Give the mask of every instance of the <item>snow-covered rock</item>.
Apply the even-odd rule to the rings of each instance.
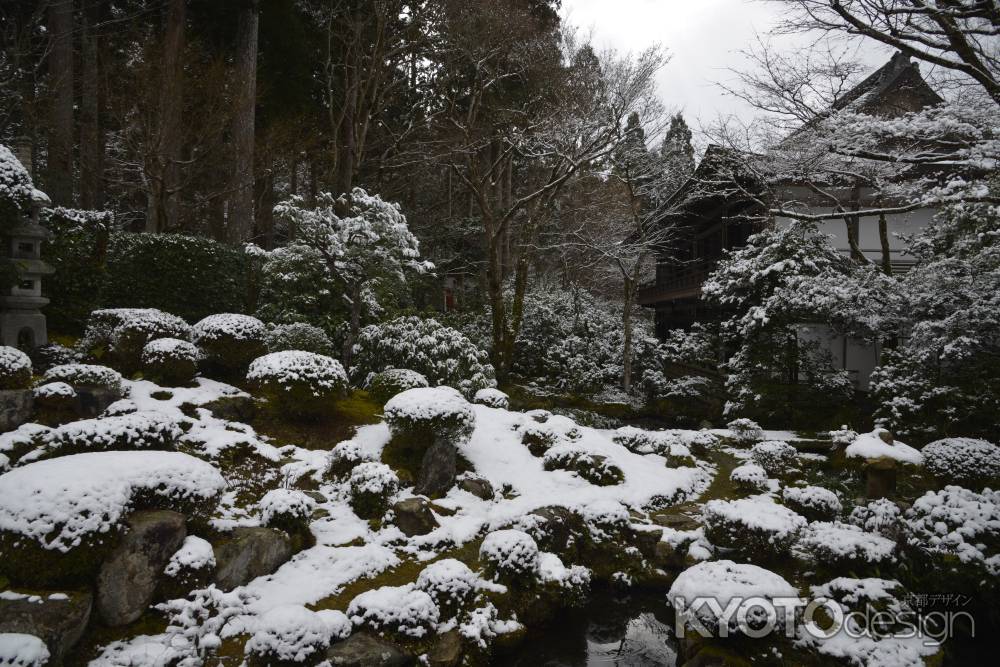
[[[426,637],[439,620],[439,610],[430,595],[412,584],[401,586],[385,586],[364,592],[356,596],[348,606],[347,614],[356,627],[370,629],[377,633],[390,632],[397,633],[414,638]]]
[[[903,464],[921,465],[923,457],[919,451],[899,441],[895,441],[891,444],[887,443],[883,434],[887,432],[877,429],[871,432],[859,435],[846,449],[845,453],[848,458],[856,458],[866,460],[890,459]]]
[[[730,501],[712,500],[703,506],[703,516],[706,537],[715,545],[736,550],[745,556],[767,559],[786,553],[807,523],[805,518],[789,509],[777,504],[768,496],[754,496],[750,498]]]
[[[842,504],[836,493],[825,488],[817,486],[793,487],[788,486],[783,489],[782,496],[785,505],[810,520],[832,520],[842,511]]]

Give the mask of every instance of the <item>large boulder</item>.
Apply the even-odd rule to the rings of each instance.
[[[395,515],[395,523],[406,536],[423,535],[429,533],[439,526],[438,522],[430,509],[429,504],[424,498],[413,497],[401,500],[395,503],[392,508]]]
[[[72,648],[81,637],[90,618],[93,600],[93,596],[89,590],[44,594],[21,594],[14,591],[5,591],[5,595],[0,598],[0,633],[21,633],[37,636],[45,643],[51,656],[49,664],[59,664],[69,653]]]
[[[30,389],[11,389],[9,390],[0,390],[0,432],[6,432],[14,430],[31,419],[34,407],[34,395]]]
[[[365,632],[355,632],[349,638],[330,647],[326,654],[326,658],[333,667],[406,667],[415,663],[414,657],[406,652],[394,643]]]
[[[161,510],[136,512],[128,521],[128,531],[102,565],[97,578],[96,596],[97,610],[102,621],[109,626],[129,624],[139,618],[152,602],[160,576],[171,557],[182,545],[186,536],[185,516],[176,512]]]
[[[245,584],[258,577],[273,573],[292,556],[291,540],[287,534],[282,531],[270,528],[246,527],[237,527],[223,540],[214,545],[214,554],[216,562],[215,584],[223,590],[228,591]]]

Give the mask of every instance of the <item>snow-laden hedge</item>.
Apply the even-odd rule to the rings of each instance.
[[[224,373],[243,373],[251,361],[266,353],[266,327],[259,319],[246,315],[231,313],[221,313],[207,316],[195,324],[192,330],[192,340],[202,351],[208,364]]]
[[[276,352],[296,350],[331,356],[335,355],[334,344],[323,329],[304,322],[295,322],[287,324],[273,324],[268,326],[265,338],[266,345],[269,352]]]
[[[535,578],[539,570],[539,548],[534,539],[527,533],[519,530],[507,529],[490,532],[484,539],[479,549],[479,558],[487,575],[497,580],[508,582]]]
[[[446,386],[410,389],[396,395],[385,404],[384,418],[394,436],[405,438],[413,442],[431,443],[441,441],[458,444],[470,438],[475,426],[475,415],[470,404],[457,390]]]
[[[452,618],[463,612],[477,594],[480,578],[464,563],[456,559],[449,558],[432,563],[422,570],[416,581],[416,587],[429,595],[441,612],[442,618]]]
[[[328,477],[340,481],[351,473],[356,466],[361,463],[375,461],[374,455],[360,446],[356,441],[348,440],[339,443],[332,448],[328,457],[326,473]]]
[[[439,619],[439,611],[430,595],[412,584],[402,586],[385,586],[364,592],[355,597],[348,606],[347,614],[356,627],[368,629],[377,633],[395,633],[418,639],[427,636]]]
[[[550,448],[544,453],[543,464],[547,471],[560,470],[575,472],[582,478],[594,485],[605,486],[620,484],[624,481],[624,474],[620,468],[604,456],[589,452],[572,443],[564,443]]]
[[[360,333],[354,352],[354,365],[350,372],[356,384],[365,386],[375,374],[390,368],[406,368],[423,374],[432,386],[445,385],[456,387],[467,397],[472,397],[479,389],[496,386],[495,373],[486,353],[478,348],[460,332],[445,326],[433,319],[423,319],[411,316],[396,319],[382,324],[365,327]]]
[[[706,536],[712,544],[737,551],[748,558],[766,560],[786,554],[807,522],[805,518],[765,496],[755,496],[751,498],[731,501],[712,500],[705,504],[702,511]]]
[[[744,446],[749,446],[764,439],[764,430],[754,421],[747,418],[738,418],[731,421],[727,424],[727,428],[730,432],[730,436],[738,444]]]
[[[32,363],[28,355],[16,348],[5,346],[0,346],[0,390],[24,389],[28,387],[32,377]]]
[[[379,462],[370,461],[358,464],[352,471],[349,478],[350,502],[352,508],[358,516],[368,519],[377,518],[383,515],[388,508],[390,498],[399,490],[399,479],[389,466]]]
[[[373,399],[383,405],[393,397],[402,392],[411,389],[430,387],[427,378],[418,372],[407,369],[399,369],[391,368],[376,374],[371,378],[366,387]]]
[[[935,557],[934,563],[942,572],[966,565],[973,579],[979,570],[984,570],[992,576],[1000,575],[1000,492],[987,489],[980,493],[953,485],[938,491],[931,491],[917,499],[905,514],[906,538],[910,547]]]
[[[895,561],[895,542],[880,535],[867,532],[857,526],[836,522],[813,522],[803,531],[798,546],[812,556],[817,563],[834,571],[855,571],[860,568],[885,566]]]
[[[258,618],[256,624],[257,629],[245,645],[245,653],[267,664],[279,663],[283,664],[312,662],[323,654],[330,644],[332,629],[318,612],[312,611],[301,605],[281,605],[267,611]]]
[[[141,366],[144,376],[153,381],[165,386],[178,386],[190,383],[197,373],[201,354],[196,346],[185,340],[167,337],[152,340],[143,347],[140,359]]]
[[[45,457],[88,452],[124,450],[173,450],[176,441],[183,433],[175,419],[163,413],[154,411],[143,411],[129,414],[76,421],[58,427],[49,434]]]
[[[263,396],[287,413],[305,417],[321,415],[332,407],[332,403],[347,391],[347,376],[340,362],[330,357],[303,351],[283,351],[268,354],[256,359],[251,363],[246,377],[249,382],[254,385]]]
[[[265,494],[258,503],[261,524],[267,526],[278,528],[290,532],[296,532],[307,527],[309,521],[315,508],[315,501],[303,492],[291,489],[273,489]]]
[[[765,441],[755,444],[751,449],[751,457],[754,463],[760,466],[770,475],[783,475],[796,465],[797,451],[794,446],[782,441]]]
[[[1000,448],[990,442],[979,439],[957,437],[937,440],[926,445],[921,451],[924,467],[940,481],[946,484],[954,484],[964,486],[981,486],[996,481],[1000,476]]]
[[[730,475],[730,479],[738,489],[751,492],[758,493],[768,488],[768,477],[766,471],[760,466],[754,463],[746,463],[733,469]]]
[[[120,323],[112,330],[108,347],[109,357],[115,366],[124,373],[130,374],[139,369],[143,350],[148,342],[158,339],[167,338],[185,340],[191,338],[191,327],[182,319],[174,315],[155,310],[150,310],[123,317]]]
[[[485,388],[477,391],[473,398],[473,402],[479,404],[494,408],[503,409],[509,409],[509,396],[505,393],[495,388]]]
[[[893,540],[897,540],[904,528],[902,511],[897,504],[888,499],[882,498],[870,502],[866,505],[860,505],[854,508],[848,518],[848,523],[859,527],[868,532],[878,534]]]
[[[96,388],[106,390],[112,393],[121,394],[123,378],[119,372],[105,366],[89,364],[65,364],[50,368],[42,375],[41,383],[58,382],[65,382],[77,390],[84,388]]]
[[[806,517],[809,521],[831,520],[838,516],[842,509],[842,504],[836,493],[823,487],[815,486],[807,486],[803,487],[784,487],[782,494],[783,503],[793,510]]]

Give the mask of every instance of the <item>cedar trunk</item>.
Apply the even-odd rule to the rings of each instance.
[[[232,205],[227,226],[228,240],[232,243],[240,243],[250,240],[254,226],[254,158],[256,79],[258,40],[259,9],[257,0],[251,0],[243,4],[239,11],[237,31],[236,80],[236,108],[233,126],[234,158],[234,176],[232,188]]]
[[[48,66],[51,95],[48,134],[48,158],[45,185],[47,193],[56,206],[73,206],[73,116],[74,94],[73,49],[72,33],[73,29],[73,0],[52,0],[48,9],[48,26],[53,39],[48,59]]]

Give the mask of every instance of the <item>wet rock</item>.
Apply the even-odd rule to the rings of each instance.
[[[633,542],[645,558],[653,558],[656,553],[657,547],[663,535],[662,527],[657,526],[639,525],[633,525],[631,531],[633,535]]]
[[[415,660],[413,656],[406,653],[397,645],[387,640],[362,632],[356,632],[344,641],[335,644],[327,650],[326,657],[332,667],[405,667],[415,664]]]
[[[225,539],[213,545],[216,562],[215,582],[220,589],[228,591],[245,584],[258,577],[273,573],[292,556],[291,538],[282,531],[270,528],[250,527],[240,527],[235,529]]]
[[[430,446],[423,455],[421,463],[421,468],[416,481],[415,492],[419,494],[434,497],[443,495],[454,485],[457,471],[457,451],[455,445],[449,442],[439,440]]]
[[[427,662],[430,667],[454,667],[459,664],[462,658],[463,650],[460,631],[456,630],[451,630],[438,636],[427,656]]]
[[[688,531],[697,529],[700,525],[699,521],[680,507],[674,508],[652,514],[650,518],[656,525],[681,531]]]
[[[44,641],[51,655],[51,665],[60,664],[83,634],[90,617],[93,600],[90,590],[30,595],[16,599],[0,598],[0,633],[22,633],[36,636]]]
[[[102,387],[74,386],[77,395],[75,408],[78,415],[83,418],[91,418],[96,417],[102,413],[113,403],[121,399],[122,395],[120,391],[116,391]]]
[[[580,516],[566,507],[553,505],[540,508],[532,512],[529,516],[534,523],[529,532],[538,544],[541,550],[555,553],[565,559],[574,560],[579,540],[584,531],[583,521]]]
[[[406,536],[423,535],[429,533],[439,525],[426,500],[419,498],[407,498],[392,505],[395,515],[395,523]]]
[[[171,510],[137,511],[129,520],[127,533],[102,565],[97,578],[96,608],[102,621],[110,626],[123,625],[137,620],[151,603],[160,577],[166,564],[183,542],[186,536],[185,516]]]
[[[495,497],[495,493],[491,483],[487,480],[483,478],[468,476],[458,481],[458,487],[463,490],[483,500],[490,501]]]
[[[31,389],[22,390],[0,390],[0,432],[6,432],[14,430],[31,419],[34,408],[34,397]]]

